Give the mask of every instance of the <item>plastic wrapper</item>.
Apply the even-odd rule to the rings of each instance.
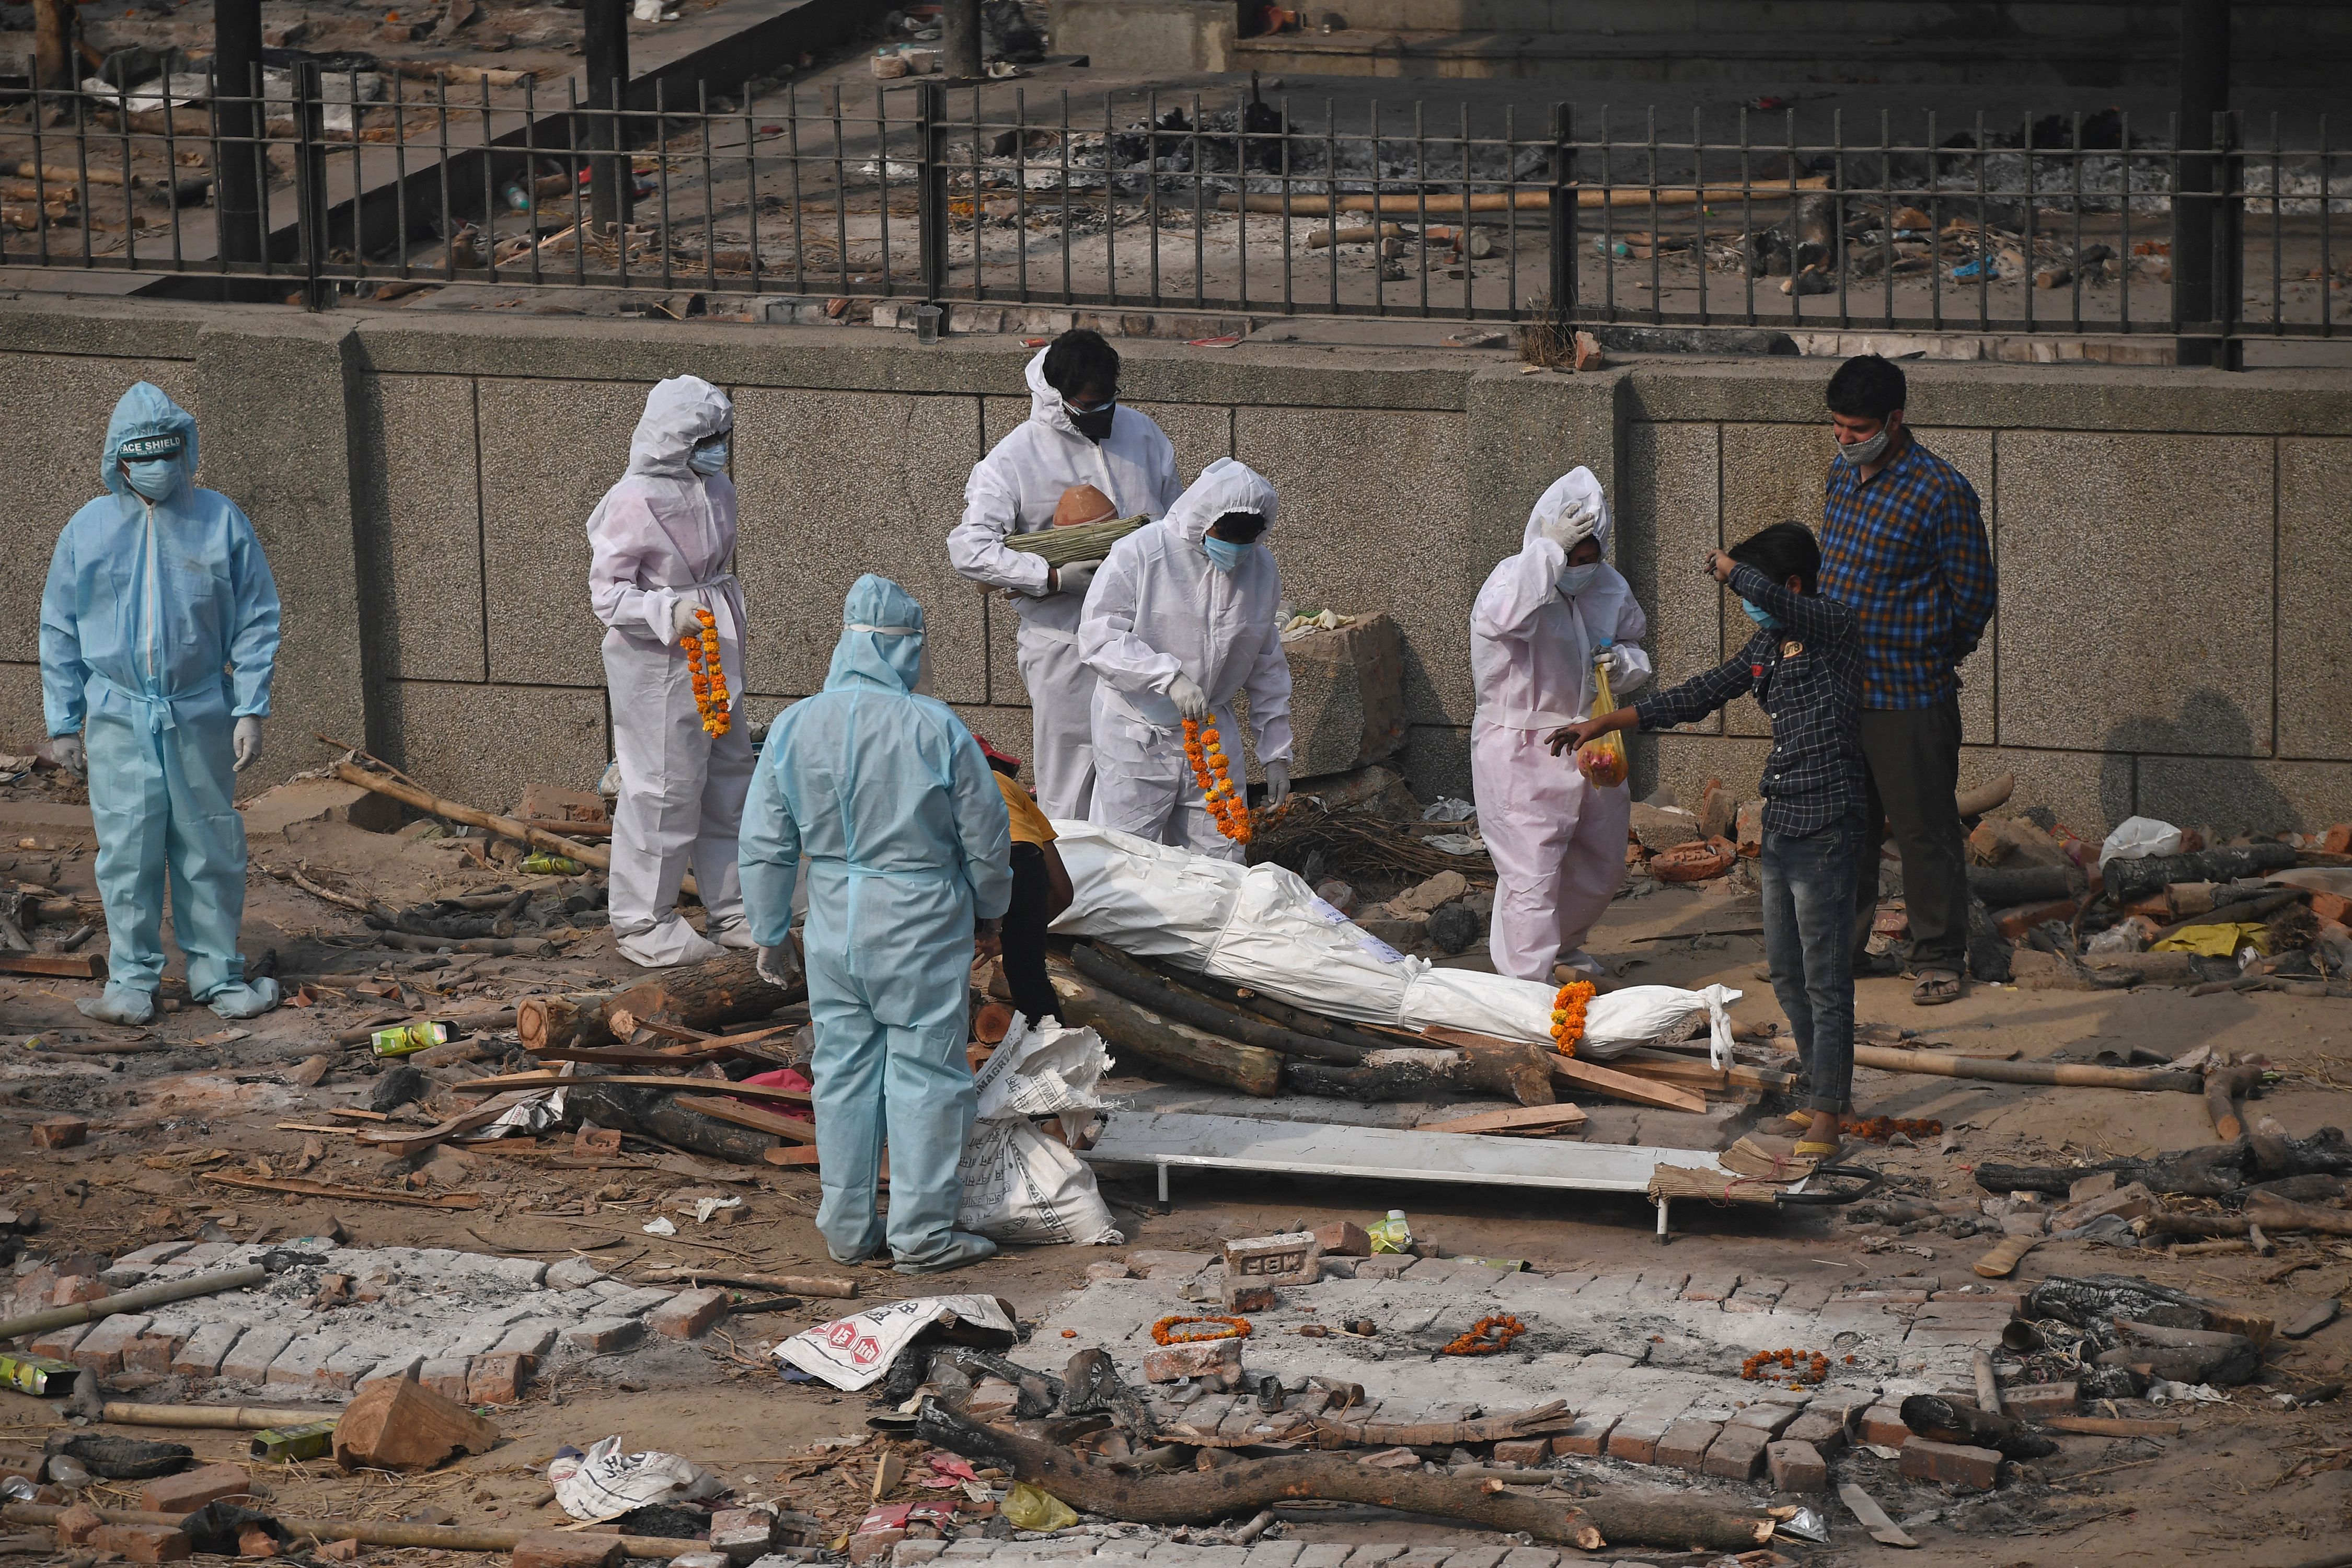
[[[1125,1239],[1100,1197],[1094,1173],[1063,1141],[1038,1128],[1034,1118],[1064,1118],[1066,1124],[1102,1107],[1095,1087],[1111,1064],[1099,1037],[1091,1028],[1073,1028],[1052,1022],[1037,1028],[1017,1014],[1012,1029],[977,1075],[978,1108],[958,1173],[963,1193],[956,1227],[1004,1242],[1120,1246]]]
[[[586,1522],[602,1522],[652,1504],[703,1500],[722,1495],[728,1489],[725,1482],[679,1456],[653,1450],[622,1454],[619,1435],[601,1440],[583,1454],[565,1449],[550,1463],[547,1474],[558,1502],[572,1518]]]
[[[1053,1531],[1066,1529],[1079,1522],[1076,1513],[1059,1499],[1026,1482],[1020,1482],[1010,1489],[999,1511],[1016,1529],[1035,1531]]]

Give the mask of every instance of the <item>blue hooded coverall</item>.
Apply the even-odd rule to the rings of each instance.
[[[280,601],[252,524],[231,500],[192,484],[197,463],[195,421],[158,388],[141,381],[121,396],[110,421],[100,466],[107,494],[86,503],[66,525],[54,552],[41,605],[39,646],[47,727],[50,735],[83,734],[98,851],[97,878],[110,935],[109,1001],[152,996],[164,963],[161,928],[167,870],[177,943],[186,959],[189,991],[199,1001],[242,987],[243,960],[236,948],[246,889],[247,846],[242,819],[234,806],[232,732],[237,717],[266,716],[280,629]],[[171,434],[182,437],[178,481],[162,500],[149,502],[129,487],[117,462],[125,441]]]
[[[869,573],[854,584],[824,690],[786,710],[768,733],[746,805],[739,855],[753,937],[763,949],[786,942],[800,859],[810,858],[804,953],[815,1042],[813,1067],[822,1204],[815,1221],[836,1261],[857,1261],[877,1251],[885,1237],[876,1204],[886,1130],[892,1184],[887,1240],[902,1268],[913,1271],[987,1255],[990,1243],[952,1231],[961,1195],[957,1173],[977,1100],[965,1052],[975,918],[1001,918],[1011,898],[1007,809],[978,744],[950,708],[915,691],[922,661],[923,611],[898,584]]]

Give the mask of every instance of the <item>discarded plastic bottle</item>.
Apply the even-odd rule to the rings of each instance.
[[[394,1058],[415,1053],[446,1042],[452,1037],[455,1026],[448,1021],[425,1020],[404,1026],[397,1026],[376,1030],[371,1037],[373,1053],[379,1058]]]
[[[1412,1239],[1405,1214],[1401,1210],[1390,1210],[1386,1218],[1370,1226],[1368,1231],[1373,1253],[1403,1254],[1411,1248]]]
[[[520,867],[524,872],[536,875],[581,876],[586,868],[582,862],[568,857],[544,852],[535,852],[523,859]]]
[[[510,183],[502,193],[507,206],[518,213],[529,213],[533,209],[535,199],[532,188],[523,181],[519,179]]]

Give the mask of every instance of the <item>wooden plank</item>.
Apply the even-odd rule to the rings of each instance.
[[[811,1143],[771,1148],[762,1156],[766,1163],[780,1166],[815,1166],[818,1163],[818,1153],[814,1145]]]
[[[727,1079],[656,1075],[611,1075],[599,1078],[569,1077],[551,1072],[525,1072],[480,1078],[451,1086],[455,1093],[497,1093],[503,1090],[603,1085],[681,1092],[718,1091],[737,1097],[774,1101],[807,1107],[813,1104],[809,1091],[731,1082]]]
[[[680,1108],[752,1130],[767,1132],[801,1143],[813,1144],[815,1137],[814,1121],[777,1114],[720,1096],[681,1096],[675,1103]]]
[[[1657,1083],[1573,1058],[1554,1055],[1549,1063],[1554,1078],[1616,1098],[1662,1109],[1703,1113],[1706,1106],[1704,1096],[1664,1083]],[[1423,1037],[1442,1044],[1464,1047],[1494,1042],[1496,1037],[1434,1024],[1423,1029]]]
[[[1562,1102],[1548,1106],[1514,1107],[1443,1121],[1420,1123],[1414,1131],[1466,1133],[1540,1133],[1580,1127],[1590,1119],[1575,1105]]]
[[[105,979],[107,974],[103,955],[94,953],[51,953],[0,952],[0,973],[37,976],[89,979]]]
[[[1694,1088],[1748,1088],[1785,1091],[1794,1085],[1795,1073],[1735,1062],[1727,1069],[1718,1069],[1705,1061],[1668,1056],[1650,1049],[1640,1049],[1612,1059],[1609,1066],[1637,1076]]]

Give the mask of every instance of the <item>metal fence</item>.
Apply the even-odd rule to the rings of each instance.
[[[337,292],[431,283],[1046,304],[1080,308],[1837,330],[2163,334],[2224,346],[2252,336],[2334,336],[2352,317],[2340,303],[2352,257],[2334,237],[2352,202],[2323,120],[2290,142],[2276,115],[2221,114],[2199,139],[2110,111],[1953,124],[1933,113],[1801,123],[1796,111],[1663,119],[1559,103],[1543,116],[1235,92],[1033,96],[1016,84],[877,83],[869,92],[788,87],[739,104],[600,94],[601,106],[510,72],[477,71],[463,84],[307,64],[257,75],[234,98],[202,78],[174,77],[121,92],[20,95],[0,121],[0,263],[278,279],[316,307]]]

